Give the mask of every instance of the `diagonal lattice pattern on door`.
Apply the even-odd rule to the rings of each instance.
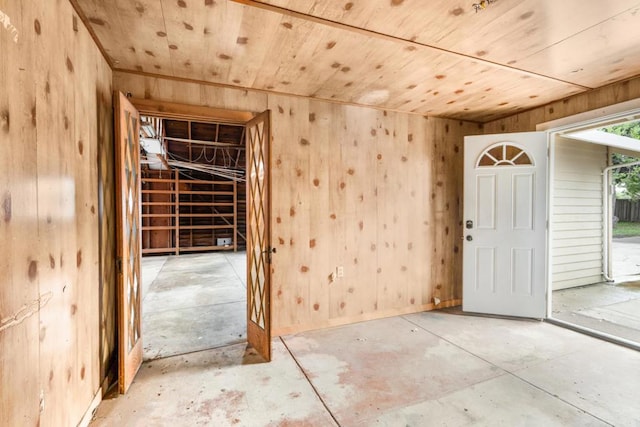
[[[270,277],[271,269],[270,226],[269,218],[270,204],[269,160],[270,134],[270,111],[264,111],[246,124],[247,146],[247,296],[247,336],[249,344],[268,362],[271,357],[270,300]]]
[[[139,225],[138,162],[139,150],[135,134],[138,128],[137,118],[128,111],[124,114],[126,118],[126,144],[124,152],[125,172],[127,193],[124,201],[125,205],[126,219],[124,223],[128,258],[122,261],[128,263],[127,268],[130,274],[126,275],[126,308],[129,314],[128,319],[128,351],[132,350],[140,336],[140,314],[137,310],[140,306],[139,279],[140,272],[136,261],[139,255]]]
[[[117,240],[116,248],[118,267],[117,286],[118,308],[117,312],[118,324],[118,379],[120,392],[125,394],[141,364],[142,358],[141,301],[140,265],[141,237],[139,199],[140,195],[139,146],[139,113],[123,93],[116,93],[116,185],[117,191],[116,198],[117,210],[116,233]]]
[[[265,123],[261,122],[248,129],[248,134],[250,147],[249,154],[249,195],[253,209],[249,209],[249,225],[251,229],[250,241],[248,247],[251,252],[249,271],[250,275],[249,279],[250,289],[249,312],[250,319],[262,328],[265,328],[265,277],[267,267],[266,258],[262,253],[265,246],[265,232],[266,234],[264,203],[266,193],[265,188],[265,153],[263,149],[265,134]]]

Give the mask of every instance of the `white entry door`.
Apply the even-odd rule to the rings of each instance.
[[[545,132],[533,132],[465,137],[464,150],[464,191],[463,310],[469,312],[537,318],[546,318],[546,270],[547,137]]]

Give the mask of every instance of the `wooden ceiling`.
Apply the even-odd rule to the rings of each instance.
[[[472,4],[480,0],[260,0],[73,0],[88,22],[115,69],[133,71],[378,107],[393,110],[485,122],[640,74],[640,0],[497,0],[476,13]]]

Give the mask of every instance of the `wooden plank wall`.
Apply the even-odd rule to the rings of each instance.
[[[37,230],[38,226],[37,207],[36,156],[36,126],[29,119],[36,102],[36,88],[28,74],[21,71],[35,67],[35,55],[21,55],[26,46],[33,46],[35,41],[34,31],[20,31],[18,42],[4,28],[0,26],[0,80],[2,87],[0,94],[0,238],[0,375],[0,425],[19,425],[36,426],[39,420],[40,375],[39,370],[39,327],[38,308],[48,302],[49,296],[41,296],[39,292]],[[1,0],[0,10],[10,21],[15,28],[33,28],[33,16],[23,10],[17,2],[10,3],[6,0]]]
[[[76,425],[90,405],[100,385],[99,321],[100,269],[98,178],[98,152],[110,152],[112,123],[111,102],[111,71],[86,29],[68,1],[24,2],[0,0],[0,11],[9,18],[17,36],[0,26],[0,79],[4,88],[0,93],[0,196],[2,200],[0,279],[0,426],[55,425]]]
[[[640,98],[640,76],[636,78],[613,84],[584,93],[572,96],[552,103],[501,119],[489,122],[484,124],[484,133],[489,134],[513,132],[535,131],[538,124],[597,109],[638,98]]]
[[[439,307],[459,303],[461,296],[461,250],[458,246],[461,234],[462,156],[463,135],[481,132],[475,124],[330,103],[306,98],[270,94],[115,72],[114,87],[138,97],[165,101],[258,112],[268,108],[272,110],[273,143],[272,148],[272,239],[278,253],[274,257],[272,291],[274,335],[435,308],[434,297],[442,302]],[[344,278],[331,277],[339,265],[343,267]]]

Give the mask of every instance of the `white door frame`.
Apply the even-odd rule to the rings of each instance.
[[[547,292],[547,310],[546,317],[550,319],[552,312],[552,244],[553,228],[551,222],[553,211],[553,186],[554,178],[556,137],[569,132],[596,127],[601,127],[618,122],[622,122],[640,119],[640,98],[589,111],[536,125],[536,131],[545,131],[547,134],[549,151],[547,183],[547,219],[548,223],[547,232],[546,286]]]

